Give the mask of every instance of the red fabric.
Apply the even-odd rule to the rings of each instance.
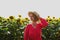
[[[42,28],[47,26],[48,24],[46,20],[42,18],[40,18],[41,23],[37,24],[36,28],[34,28],[33,29],[32,24],[28,24],[24,31],[24,40],[42,40],[41,36],[42,34]]]

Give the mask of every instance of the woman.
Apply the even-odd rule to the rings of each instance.
[[[31,24],[28,24],[24,31],[24,40],[42,40],[42,36],[41,38],[42,34],[42,28],[46,27],[48,24],[46,20],[40,17],[38,13],[36,12],[28,12],[28,16],[29,16],[32,22]]]

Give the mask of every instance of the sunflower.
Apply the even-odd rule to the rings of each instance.
[[[55,17],[52,18],[55,19]]]
[[[8,17],[6,20],[9,21],[10,21]]]
[[[20,19],[18,17],[17,22],[20,22]]]
[[[26,17],[25,20],[27,21],[31,21]]]
[[[23,20],[21,18],[20,23],[22,26],[23,24]]]
[[[24,18],[27,20],[28,20],[28,18]]]
[[[50,18],[50,16],[47,17]]]
[[[14,16],[10,16],[9,19],[14,19]]]
[[[20,18],[23,16],[19,15],[17,16]]]
[[[49,22],[53,20],[51,19],[49,15],[46,20]]]
[[[52,20],[54,21],[58,21],[59,20],[55,17],[54,16]]]

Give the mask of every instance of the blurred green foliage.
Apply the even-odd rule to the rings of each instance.
[[[15,16],[11,16],[8,18],[0,17],[0,40],[23,40],[24,29],[27,24],[28,24],[30,20],[27,18],[22,18],[20,14],[18,18],[13,17]],[[49,22],[47,23],[49,23],[47,27],[42,29],[42,36],[43,40],[60,40],[60,18],[56,19],[55,17],[51,18],[50,17],[49,15],[48,18],[45,19]]]

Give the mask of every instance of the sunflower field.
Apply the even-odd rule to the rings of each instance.
[[[18,18],[13,17],[15,16],[10,16],[7,18],[1,17],[0,15],[0,40],[23,40],[24,38],[23,39],[24,30],[25,26],[31,21],[27,18],[22,18],[22,16],[20,15],[18,15]],[[52,17],[51,19],[49,15],[46,19],[48,22],[49,23],[47,27],[42,29],[42,36],[43,40],[60,40],[60,18],[58,18]]]

